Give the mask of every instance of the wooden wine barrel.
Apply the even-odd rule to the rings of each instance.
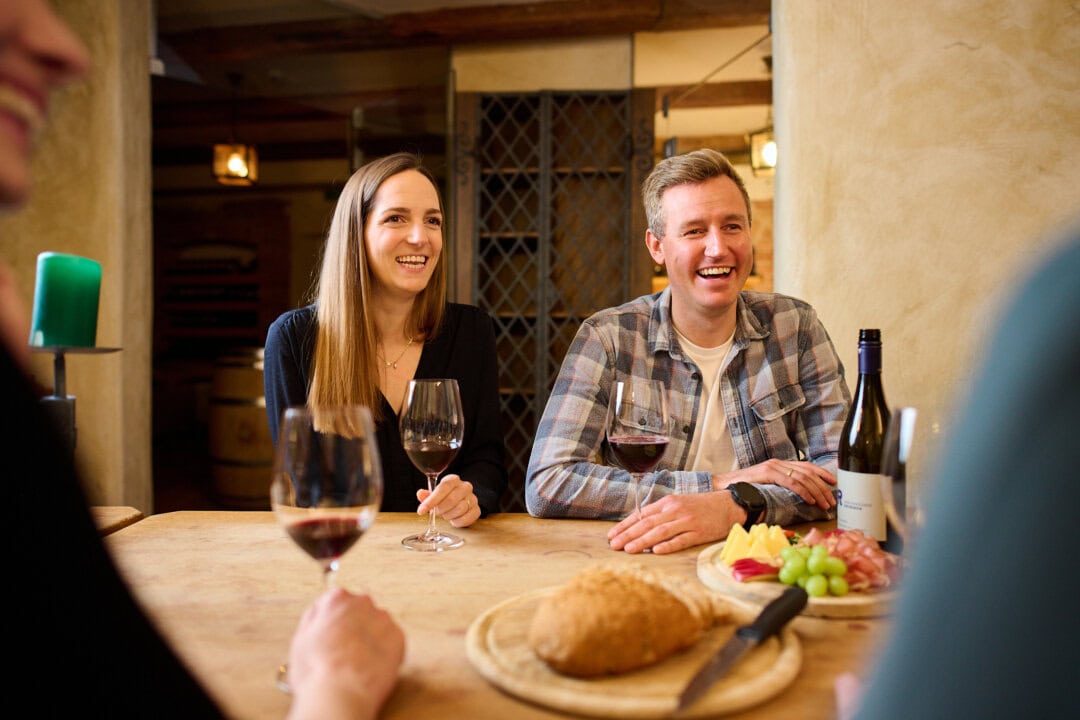
[[[269,509],[269,490],[273,458],[273,447],[266,415],[263,380],[263,350],[259,348],[234,352],[219,358],[215,364],[210,401],[209,427],[214,497],[221,506],[238,509]]]

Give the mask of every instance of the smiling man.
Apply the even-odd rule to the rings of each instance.
[[[643,184],[643,200],[648,221],[645,243],[654,261],[667,267],[668,289],[597,313],[584,322],[569,349],[540,422],[527,473],[526,496],[529,512],[535,516],[622,519],[609,533],[610,545],[616,550],[668,552],[725,538],[733,524],[787,524],[832,517],[839,436],[850,397],[839,358],[825,329],[809,304],[788,296],[742,290],[753,264],[750,200],[742,180],[722,153],[700,150],[660,161]],[[632,476],[615,462],[604,431],[610,389],[618,379],[655,378],[666,384],[673,424],[670,442],[655,471],[642,476],[642,492],[647,494],[640,516],[634,511]]]

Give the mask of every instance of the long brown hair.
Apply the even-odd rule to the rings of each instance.
[[[317,326],[311,385],[308,395],[308,405],[313,408],[358,404],[368,406],[376,423],[382,420],[382,397],[378,386],[377,333],[369,308],[373,277],[367,261],[365,229],[378,189],[391,176],[410,170],[419,171],[433,184],[442,210],[443,204],[438,184],[432,174],[422,166],[419,156],[409,153],[398,153],[363,165],[347,181],[336,206],[327,237],[314,299],[317,306]],[[428,340],[437,332],[446,304],[446,252],[441,252],[431,279],[415,301],[405,328],[407,334],[419,340]]]

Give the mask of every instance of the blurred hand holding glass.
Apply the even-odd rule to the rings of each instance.
[[[270,496],[275,517],[293,541],[322,566],[324,590],[333,586],[340,559],[362,536],[375,520],[380,508],[383,492],[383,475],[372,418],[369,410],[361,405],[324,409],[291,407],[284,410],[274,464]],[[287,691],[286,669],[283,664],[278,671],[278,686]]]

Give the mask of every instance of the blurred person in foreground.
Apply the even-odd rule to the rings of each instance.
[[[860,680],[848,674],[837,679],[838,717],[872,720],[919,718],[1080,718],[1080,628],[1076,608],[1076,511],[1080,506],[1080,482],[1075,449],[1080,391],[1080,333],[1075,322],[1080,312],[1080,224],[1076,224],[1064,242],[1035,267],[1008,303],[969,387],[922,504],[928,522],[915,538],[911,569],[904,580],[890,638],[877,661],[860,705]]]
[[[671,552],[724,538],[734,524],[788,524],[833,518],[839,438],[850,398],[841,363],[828,334],[811,306],[791,296],[742,290],[752,268],[751,207],[745,184],[725,156],[713,150],[701,150],[661,160],[645,180],[642,192],[648,223],[645,241],[653,260],[667,269],[669,288],[594,314],[583,323],[567,353],[537,431],[525,482],[529,513],[542,517],[625,518],[607,534],[613,550]],[[640,517],[633,510],[632,475],[616,464],[604,432],[609,395],[615,380],[629,377],[663,380],[666,385],[673,423],[671,439],[655,471],[642,476],[642,492],[648,493]]]
[[[70,454],[64,449],[39,404],[29,378],[28,317],[8,266],[0,259],[0,392],[5,400],[0,417],[0,448],[5,464],[7,514],[15,520],[8,533],[18,544],[10,547],[9,582],[20,588],[4,618],[4,637],[13,639],[11,688],[32,715],[45,717],[71,713],[116,717],[216,717],[221,712],[157,632],[129,592],[100,539]],[[289,650],[290,680],[294,695],[291,718],[373,718],[392,690],[404,652],[404,637],[394,621],[367,598],[336,589],[321,596],[303,614]],[[29,199],[31,184],[30,162],[36,133],[44,123],[51,91],[85,74],[90,63],[84,46],[44,0],[0,0],[0,209],[14,209]]]
[[[383,512],[435,512],[456,528],[468,527],[487,514],[496,512],[508,481],[499,406],[497,360],[491,316],[474,306],[448,302],[443,206],[435,179],[415,154],[399,153],[369,162],[354,172],[343,188],[328,231],[316,290],[311,304],[282,314],[269,328],[265,346],[264,375],[266,406],[271,435],[276,443],[282,410],[290,406],[325,407],[358,403],[372,409],[384,478]],[[455,378],[459,383],[465,422],[464,442],[432,493],[425,475],[415,467],[404,450],[397,421],[410,380],[416,378]]]

